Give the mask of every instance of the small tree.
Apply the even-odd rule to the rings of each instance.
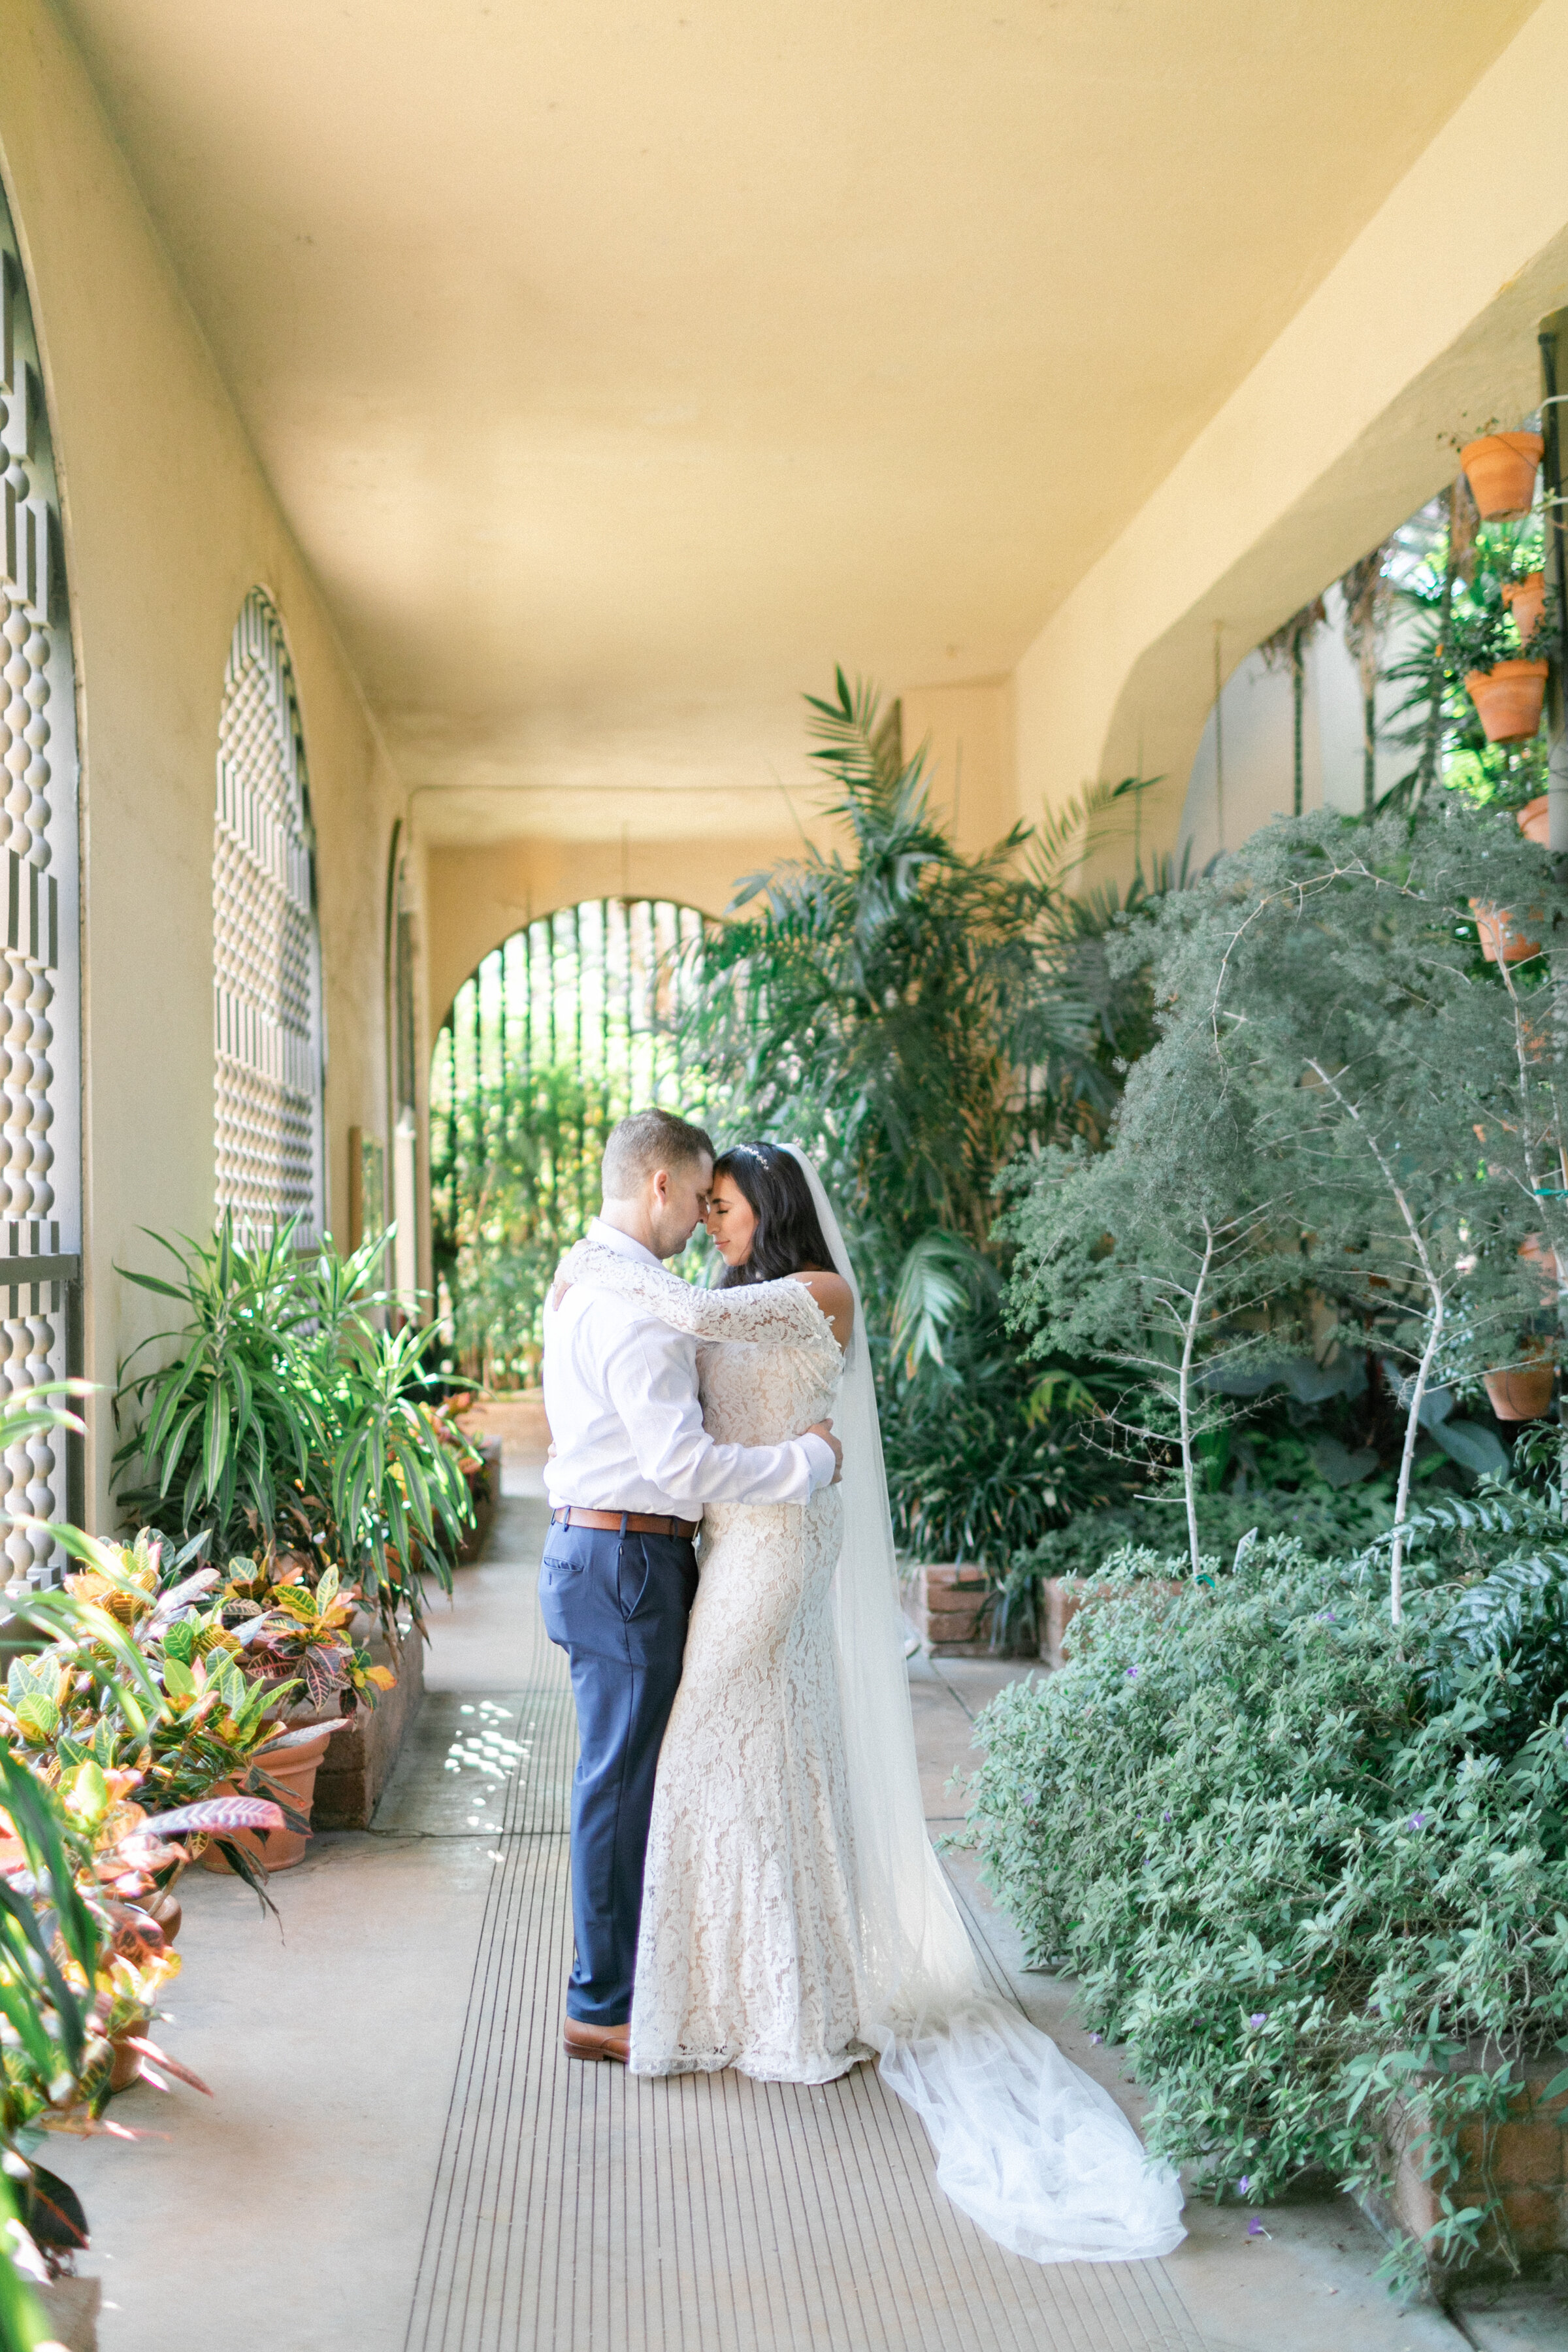
[[[1505,820],[1456,801],[1424,816],[1355,828],[1327,815],[1268,828],[1165,919],[1158,968],[1170,1007],[1166,1048],[1185,1037],[1196,1068],[1207,1054],[1207,1087],[1249,1126],[1254,1154],[1276,1167],[1299,1223],[1302,1265],[1342,1318],[1409,1368],[1399,1398],[1405,1414],[1391,1561],[1393,1613],[1397,1622],[1412,1471],[1423,1410],[1436,1376],[1473,1376],[1540,1303],[1541,1275],[1520,1257],[1542,1234],[1565,1240],[1562,1188],[1542,1182],[1544,1155],[1560,1153],[1556,1029],[1543,959],[1531,983],[1486,963],[1479,954],[1472,900],[1497,888],[1548,936],[1568,909],[1542,856]]]
[[[1415,1452],[1436,1382],[1470,1377],[1512,1352],[1568,1255],[1563,1087],[1563,1014],[1545,950],[1511,971],[1480,956],[1473,900],[1510,908],[1547,944],[1568,925],[1568,895],[1511,821],[1453,798],[1417,815],[1358,826],[1327,814],[1274,825],[1160,911],[1154,961],[1162,1040],[1131,1077],[1106,1163],[1043,1159],[1016,1222],[1027,1259],[1014,1298],[1026,1320],[1107,1350],[1174,1405],[1191,1507],[1194,1365],[1300,1327],[1310,1287],[1338,1317],[1323,1354],[1350,1340],[1394,1362],[1404,1421],[1391,1558],[1391,1612],[1398,1622]]]
[[[1241,1092],[1215,1087],[1215,1058],[1202,1034],[1178,1024],[1131,1074],[1108,1150],[1096,1155],[1083,1144],[1046,1153],[1032,1168],[1028,1197],[1008,1222],[1021,1249],[1012,1287],[1015,1317],[1034,1328],[1039,1349],[1086,1350],[1131,1375],[1131,1385],[1107,1416],[1133,1442],[1158,1451],[1174,1439],[1179,1452],[1193,1572],[1200,1568],[1194,1440],[1235,1415],[1205,1375],[1238,1370],[1247,1358],[1281,1350],[1300,1271],[1279,1237],[1293,1231],[1258,1160],[1253,1108]]]

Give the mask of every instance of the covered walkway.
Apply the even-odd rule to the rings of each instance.
[[[731,2074],[654,2084],[564,2060],[559,2046],[559,2006],[569,1951],[565,1820],[575,1735],[563,1664],[542,1635],[533,1592],[543,1506],[519,1494],[504,1504],[483,1565],[461,1572],[453,1608],[436,1607],[428,1696],[370,1833],[320,1836],[302,1866],[274,1882],[282,1932],[233,1881],[194,1872],[184,1882],[190,1998],[173,1989],[178,2053],[213,2084],[212,2103],[181,2091],[178,2115],[144,2085],[114,2102],[119,2123],[164,2137],[73,2150],[72,2169],[94,2221],[105,2352],[316,2352],[340,2344],[373,2352],[1459,2352],[1461,2337],[1435,2312],[1397,2316],[1375,2279],[1376,2241],[1342,2200],[1310,2201],[1268,2216],[1270,2236],[1248,2241],[1245,2211],[1191,2208],[1189,2242],[1163,2263],[1045,2268],[1001,2253],[937,2189],[923,2130],[869,2068],[823,2089],[762,2087]],[[914,1662],[912,1693],[932,1833],[953,1827],[972,1713],[1015,1668],[977,1661]],[[1069,1987],[1018,1970],[1016,1946],[959,1855],[949,1865],[994,1978],[1136,2111],[1136,2094],[1072,2021]]]

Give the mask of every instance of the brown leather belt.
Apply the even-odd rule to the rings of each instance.
[[[552,1512],[552,1523],[609,1531],[656,1535],[688,1541],[694,1538],[700,1522],[685,1522],[674,1517],[631,1512],[626,1513],[564,1506]]]

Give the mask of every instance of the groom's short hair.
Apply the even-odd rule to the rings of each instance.
[[[716,1156],[712,1140],[705,1130],[662,1108],[651,1108],[623,1118],[611,1132],[603,1158],[602,1192],[607,1202],[632,1198],[658,1170],[674,1171],[692,1165],[705,1156],[710,1160]]]

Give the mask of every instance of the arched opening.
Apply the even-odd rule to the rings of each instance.
[[[433,1050],[430,1104],[432,1218],[437,1303],[458,1365],[490,1386],[526,1386],[538,1377],[544,1292],[561,1253],[578,1238],[599,1206],[598,1163],[609,1128],[633,1106],[687,1101],[677,1018],[707,923],[700,910],[668,900],[607,898],[583,902],[531,921],[489,953],[458,991]]]
[[[298,1216],[301,1239],[314,1239],[323,1221],[322,1002],[308,779],[293,675],[280,621],[266,592],[256,587],[244,601],[226,666],[219,729],[213,867],[216,1204],[246,1229],[261,1230]]]

